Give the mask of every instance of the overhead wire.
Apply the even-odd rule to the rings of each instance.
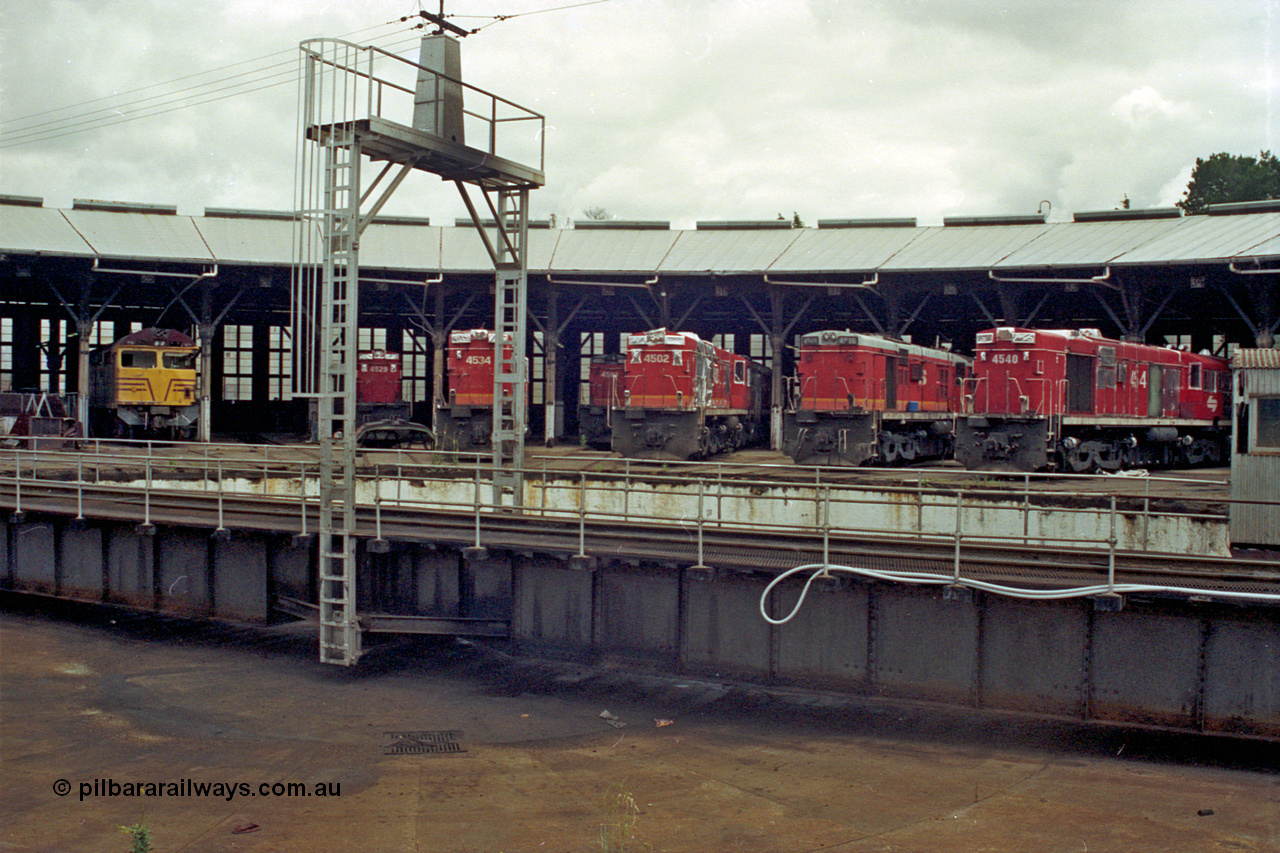
[[[487,16],[477,15],[452,15],[448,17],[465,18],[473,18],[488,19],[492,18],[491,22],[478,28],[472,32],[477,32],[499,23],[517,18],[538,14],[561,11],[609,2],[614,0],[583,0],[579,2],[558,6],[505,15],[491,15]]]
[[[57,139],[258,92],[295,82],[298,78],[296,64],[291,58],[186,86],[184,89],[139,97],[131,97],[158,88],[183,83],[243,66],[293,54],[292,49],[282,51],[151,84],[127,91],[5,120],[0,131],[0,150]],[[485,16],[449,15],[450,18],[492,18],[491,22],[472,31],[476,32],[497,23],[522,17],[601,4],[613,0],[583,0],[578,2],[505,15]],[[407,16],[343,34],[337,38],[348,38],[385,27],[402,24],[415,16]],[[97,104],[106,104],[96,108],[31,123],[35,120]],[[374,37],[371,43],[404,37],[403,30]],[[413,38],[378,45],[388,51],[413,42]],[[410,30],[423,29],[427,24],[417,23]]]
[[[297,80],[297,63],[290,59],[216,78],[176,91],[125,100],[84,112],[0,131],[0,149],[46,141],[202,105],[291,83]],[[294,52],[290,50],[274,53],[116,94],[45,111],[5,122],[10,125],[64,111],[138,94],[158,87],[191,80],[250,63],[259,62]],[[372,42],[383,42],[382,48],[392,50],[417,41],[398,31],[375,37]],[[400,22],[392,21],[344,34],[346,38]]]

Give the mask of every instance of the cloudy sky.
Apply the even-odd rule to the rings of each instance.
[[[532,216],[578,217],[590,206],[621,219],[662,219],[684,228],[701,219],[769,219],[797,212],[808,225],[827,218],[912,217],[931,225],[948,215],[1033,214],[1047,200],[1054,220],[1079,210],[1167,206],[1181,197],[1195,159],[1220,151],[1252,155],[1277,148],[1277,97],[1280,92],[1280,0],[595,0],[446,0],[446,11],[460,26],[484,28],[462,42],[463,79],[547,116],[547,186],[533,194]],[[198,214],[206,207],[293,208],[297,46],[306,37],[341,36],[415,56],[418,34],[396,20],[419,9],[418,0],[43,0],[0,5],[0,194],[43,196],[47,206],[68,207],[75,197],[178,205],[180,214]],[[449,222],[464,213],[453,187],[424,175],[403,185],[385,211]]]

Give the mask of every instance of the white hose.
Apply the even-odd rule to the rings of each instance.
[[[1108,584],[1060,589],[1029,589],[1006,586],[978,580],[931,573],[898,573],[830,564],[806,564],[791,569],[779,575],[768,584],[762,593],[759,606],[760,614],[769,624],[782,625],[794,618],[803,604],[813,582],[819,578],[830,578],[830,572],[843,572],[862,577],[898,583],[922,585],[957,585],[1014,598],[1034,600],[1060,600],[1088,597],[1104,594],[1166,593],[1229,599],[1262,603],[1280,603],[1280,594],[1272,594],[1199,589],[1145,584]],[[780,619],[773,618],[766,611],[767,598],[776,585],[788,578],[803,571],[812,571],[791,611]]]

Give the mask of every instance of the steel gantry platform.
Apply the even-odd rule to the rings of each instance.
[[[494,504],[521,505],[526,413],[526,317],[528,193],[543,184],[543,116],[461,81],[459,43],[443,31],[423,38],[417,64],[381,49],[334,39],[312,39],[301,44],[299,179],[292,322],[296,395],[315,399],[315,428],[320,446],[319,558],[320,660],[348,666],[360,658],[360,627],[356,613],[355,532],[356,373],[359,309],[359,242],[364,230],[412,170],[428,171],[456,184],[493,261],[497,275],[494,311],[494,415],[492,431]],[[479,188],[493,220],[484,222],[467,188]],[[361,173],[363,158],[385,165],[366,186]],[[466,145],[469,124],[473,140],[479,131],[484,147]],[[526,133],[498,133],[512,123],[525,128]],[[466,33],[433,16],[441,28]],[[392,119],[411,116],[407,126]]]

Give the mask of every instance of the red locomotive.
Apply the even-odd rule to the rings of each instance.
[[[951,455],[954,414],[960,410],[962,382],[968,375],[970,360],[950,352],[846,331],[822,331],[798,336],[796,351],[796,374],[791,383],[788,411],[784,413],[784,451],[798,463],[857,466],[875,460],[890,464]]]
[[[491,443],[493,418],[494,362],[495,332],[484,329],[451,332],[446,361],[447,376],[446,380],[447,398],[437,413],[437,447],[444,450],[463,451],[487,448]],[[510,385],[504,387],[504,393],[510,393]]]
[[[611,444],[613,410],[621,406],[625,369],[625,356],[619,354],[594,355],[590,361],[587,385],[581,390],[583,398],[578,407],[579,434],[584,442],[593,446],[608,448]]]
[[[359,445],[367,447],[405,446],[420,442],[428,447],[435,441],[429,428],[412,421],[412,403],[402,397],[402,355],[397,352],[374,350],[359,352],[357,359],[357,412],[358,428],[356,439]]]
[[[762,434],[762,372],[749,358],[721,349],[687,332],[668,332],[662,328],[629,336],[621,403],[614,411],[611,448],[625,456],[685,459],[708,456],[748,446]]]
[[[1103,338],[1096,330],[1041,330],[1001,327],[977,334],[973,377],[965,384],[965,414],[957,421],[956,458],[967,467],[1027,471],[1054,468],[1075,472],[1110,471],[1134,467],[1171,467],[1220,462],[1225,456],[1230,426],[1226,397],[1229,391],[1229,365],[1226,359],[1168,348]]]

